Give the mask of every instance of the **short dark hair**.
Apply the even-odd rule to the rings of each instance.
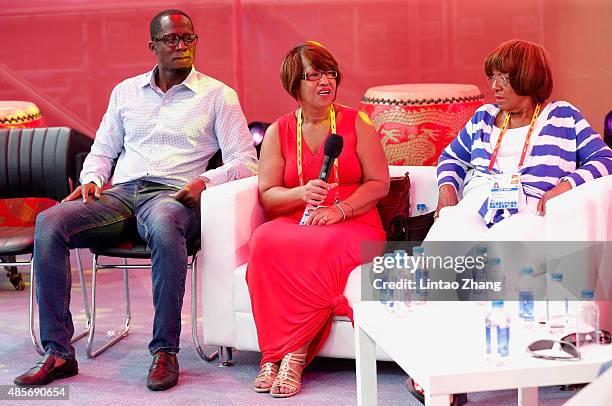
[[[513,89],[518,95],[525,96],[531,96],[537,103],[541,103],[551,96],[553,85],[553,80],[550,59],[548,53],[541,45],[532,42],[515,39],[500,44],[485,60],[485,74],[490,77],[495,70],[509,75],[511,85]]]
[[[321,44],[315,41],[308,41],[291,49],[285,57],[281,65],[280,74],[281,81],[284,88],[296,101],[298,98],[300,84],[303,73],[302,56],[317,70],[322,72],[334,70],[337,71],[336,85],[339,86],[341,82],[341,74],[337,62],[328,49]]]
[[[161,19],[166,16],[177,15],[181,15],[186,17],[190,22],[193,29],[193,23],[190,17],[184,12],[180,10],[176,9],[168,9],[159,13],[153,17],[150,23],[150,36],[152,41],[158,38],[162,35]]]

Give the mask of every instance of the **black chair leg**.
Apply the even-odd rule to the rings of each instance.
[[[218,366],[222,368],[225,367],[230,367],[234,365],[232,358],[232,348],[230,347],[220,347],[219,350],[219,357],[220,361],[218,365]]]
[[[25,288],[25,283],[17,267],[13,266],[6,266],[4,267],[7,272],[6,276],[8,277],[10,282],[17,291],[23,291]],[[15,256],[0,256],[0,261],[3,262],[13,263],[17,261]]]

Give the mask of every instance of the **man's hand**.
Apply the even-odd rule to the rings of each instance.
[[[99,199],[103,190],[94,183],[88,183],[83,185],[78,186],[72,193],[61,201],[64,202],[75,200],[82,196],[83,203],[87,203],[89,200],[89,195],[92,193],[95,199]]]
[[[439,214],[441,209],[448,206],[454,206],[458,204],[458,199],[456,191],[454,187],[450,184],[446,184],[441,186],[439,190],[438,203],[435,213],[434,217],[437,218]]]
[[[568,191],[572,189],[571,183],[563,181],[559,183],[553,188],[546,192],[541,198],[538,203],[537,210],[538,214],[544,216],[546,211],[546,205],[547,201],[559,195]]]
[[[204,181],[200,178],[196,178],[188,183],[181,189],[177,192],[170,195],[172,197],[186,205],[193,208],[199,204],[202,191],[206,189],[206,185]]]

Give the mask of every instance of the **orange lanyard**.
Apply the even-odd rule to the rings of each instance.
[[[301,108],[299,108],[297,112],[297,152],[297,167],[300,186],[304,186],[304,181],[302,161],[302,125],[303,121]],[[330,109],[330,121],[331,133],[336,134],[336,126],[335,113],[333,104]],[[334,161],[334,173],[336,182],[339,182],[338,165],[338,160],[337,157]]]
[[[530,142],[530,138],[536,121],[540,111],[541,105],[542,104],[538,103],[535,108],[531,121],[522,152],[521,158],[518,164],[519,168],[523,165]],[[508,111],[505,116],[504,120],[498,140],[495,148],[492,155],[490,163],[488,168],[490,173],[492,170],[497,157],[502,140],[510,120],[510,114]]]

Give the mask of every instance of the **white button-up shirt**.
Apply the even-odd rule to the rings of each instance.
[[[109,105],[98,130],[91,151],[85,161],[80,177],[82,184],[94,182],[100,186],[109,180],[115,160],[116,164],[113,175],[113,185],[139,179],[144,179],[180,188],[198,176],[204,177],[213,185],[257,174],[257,157],[244,115],[235,91],[223,83],[193,69],[182,83],[162,92],[155,83],[156,66],[152,71],[126,80],[115,87],[111,95]],[[210,159],[221,148],[224,165],[206,172],[206,167]]]

